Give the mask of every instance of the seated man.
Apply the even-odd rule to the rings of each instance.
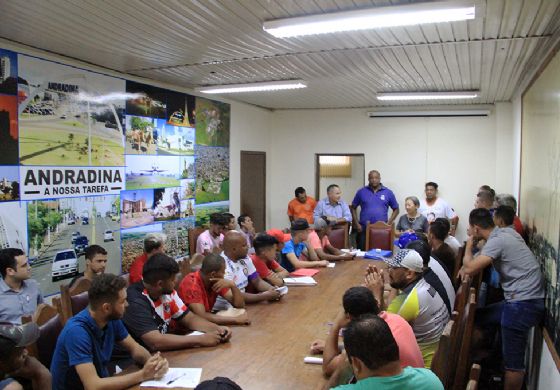
[[[328,235],[332,229],[331,225],[322,218],[319,218],[314,221],[313,230],[309,231],[308,241],[310,245],[314,250],[320,260],[335,261],[339,261],[352,260],[355,256],[351,254],[342,252],[340,249],[333,247],[329,240]]]
[[[27,257],[21,249],[15,248],[7,248],[0,250],[0,273],[2,277],[0,280],[0,322],[5,322],[20,325],[22,316],[33,315],[38,305],[43,303],[43,297],[36,280],[31,279],[31,268]]]
[[[398,314],[410,323],[423,356],[425,367],[430,367],[433,356],[437,348],[441,334],[450,317],[448,309],[443,299],[434,287],[423,278],[424,269],[422,257],[415,250],[402,249],[392,258],[384,259],[389,267],[390,284],[392,288],[402,291],[388,304],[387,312]],[[381,294],[380,300],[384,299]],[[384,306],[382,301],[380,307]]]
[[[271,285],[261,279],[251,259],[247,256],[248,252],[247,242],[244,236],[240,233],[235,231],[230,231],[224,239],[224,251],[222,254],[226,264],[225,275],[225,279],[232,280],[241,292],[243,296],[245,303],[255,303],[265,301],[275,301],[281,298],[280,293]],[[224,310],[230,307],[229,301],[219,296],[214,306],[214,310]],[[257,293],[252,293],[245,291],[249,286]]]
[[[225,261],[220,255],[214,254],[209,254],[204,259],[200,270],[187,274],[181,282],[178,291],[179,296],[188,307],[190,311],[207,320],[220,325],[246,325],[250,324],[246,313],[235,317],[220,316],[212,313],[212,309],[219,295],[226,298],[235,308],[244,308],[245,305],[243,295],[232,280],[224,279],[225,271]]]
[[[84,278],[91,282],[95,277],[104,273],[106,268],[107,262],[108,261],[107,252],[103,247],[94,244],[87,247],[85,251],[85,264],[86,268],[84,272],[80,273],[73,278],[70,283],[68,287],[72,287],[79,279]]]
[[[273,286],[280,287],[284,285],[283,278],[289,275],[288,271],[286,270],[276,262],[277,247],[278,243],[277,239],[270,235],[266,234],[258,234],[253,241],[255,252],[256,253],[250,256],[250,257],[260,277]]]
[[[328,222],[339,224],[352,223],[352,215],[348,204],[342,200],[342,193],[338,185],[332,184],[327,187],[327,197],[318,201],[313,213],[313,219],[325,217]]]
[[[424,279],[438,291],[451,315],[454,306],[456,295],[455,288],[444,267],[436,260],[431,255],[431,249],[428,243],[422,239],[407,243],[406,249],[414,250],[422,257],[424,268]]]
[[[444,390],[443,384],[430,369],[407,367],[403,369],[399,357],[399,346],[396,341],[387,322],[374,314],[365,314],[356,319],[352,320],[344,332],[343,340],[345,349],[354,374],[357,380],[357,384],[342,385],[334,388],[338,390],[363,389],[435,390]],[[329,390],[332,384],[337,383],[341,370],[338,370],[324,388]]]
[[[253,222],[251,218],[245,214],[241,214],[237,220],[240,228],[238,231],[243,234],[247,241],[247,244],[249,248],[249,253],[254,253],[253,246],[253,240],[255,236],[255,230]]]
[[[306,191],[303,187],[297,187],[295,190],[295,196],[288,204],[287,213],[291,224],[295,219],[306,219],[309,223],[313,223],[313,214],[315,207],[317,203],[313,197],[307,196]]]
[[[144,266],[143,273],[143,281],[128,286],[128,306],[123,319],[128,330],[135,339],[152,351],[172,350],[203,346],[214,346],[228,341],[231,336],[231,330],[208,321],[189,311],[174,289],[176,276],[179,271],[179,267],[176,261],[167,255],[158,253],[152,256]],[[202,335],[181,335],[169,333],[170,320],[174,320],[185,329],[206,332]]]
[[[467,240],[461,274],[476,275],[492,263],[499,275],[504,295],[504,300],[478,309],[475,318],[476,325],[482,329],[497,327],[501,328],[502,342],[502,353],[505,370],[504,389],[521,389],[524,381],[525,367],[525,355],[530,329],[541,323],[545,312],[545,305],[544,301],[545,293],[541,267],[535,256],[519,234],[512,228],[498,228],[494,226],[491,214],[487,209],[480,208],[472,210],[469,216],[469,230],[471,235]],[[472,257],[472,248],[474,239],[485,239],[486,243],[478,256]]]
[[[211,253],[220,253],[222,250],[222,244],[224,237],[222,233],[227,223],[222,214],[218,213],[214,213],[210,215],[209,224],[209,228],[199,235],[197,239],[196,252],[205,256]]]
[[[457,256],[460,246],[461,248],[461,243],[453,236],[449,234],[449,233],[451,226],[449,219],[445,218],[437,218],[433,221],[444,225],[447,232],[447,234],[444,241],[452,250],[455,256]]]
[[[299,268],[306,268],[325,267],[330,263],[326,260],[319,260],[314,250],[307,242],[309,234],[309,225],[305,219],[296,219],[291,226],[291,231],[292,239],[286,243],[281,253],[281,265],[289,272],[293,272]],[[300,256],[305,253],[308,260],[302,260]]]
[[[52,389],[125,389],[146,380],[162,378],[168,370],[167,360],[158,353],[152,356],[129,335],[121,320],[127,305],[126,283],[124,279],[112,274],[103,274],[93,280],[92,285],[89,290],[89,307],[83,310],[68,321],[58,338],[51,365],[51,371],[54,381]],[[110,377],[107,366],[116,343],[128,351],[136,362],[144,367],[140,371],[128,374]]]
[[[167,239],[166,235],[162,233],[148,233],[144,239],[144,253],[136,258],[132,264],[129,270],[129,280],[131,284],[136,283],[142,280],[142,272],[144,265],[148,259],[148,258],[157,253],[165,253],[165,243]]]
[[[385,312],[380,310],[376,301],[372,293],[368,288],[360,286],[361,287],[351,287],[344,293],[342,301],[343,309],[336,318],[326,341],[317,340],[312,344],[311,353],[318,353],[323,351],[323,373],[328,376],[332,375],[337,368],[347,363],[347,357],[345,353],[340,353],[338,345],[339,334],[341,330],[345,328],[351,320],[359,318],[363,314],[370,314],[377,315],[386,321],[390,328],[399,348],[400,361],[403,367],[411,366],[420,368],[424,367],[423,358],[411,327],[403,318],[398,315]]]
[[[452,280],[455,267],[455,263],[456,257],[453,251],[444,241],[447,234],[446,226],[442,223],[434,221],[429,227],[428,240],[431,247],[431,255],[443,265],[450,279]]]
[[[51,389],[51,375],[48,370],[36,358],[29,356],[26,347],[35,342],[39,336],[39,329],[35,323],[29,323],[22,325],[0,325],[0,389],[5,390],[19,390],[24,388],[18,381],[22,382],[29,381],[34,389]]]
[[[236,224],[236,219],[234,215],[230,213],[222,213],[226,223],[224,226],[223,232],[224,234],[232,230],[236,230],[237,222]]]

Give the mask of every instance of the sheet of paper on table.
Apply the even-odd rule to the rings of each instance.
[[[317,283],[313,278],[308,276],[303,276],[305,277],[290,277],[284,278],[284,283],[289,286],[312,286],[317,285]]]
[[[164,377],[158,380],[153,380],[145,381],[140,384],[141,387],[175,388],[195,388],[200,382],[202,372],[202,368],[169,368],[169,370]]]
[[[320,272],[318,271],[320,270],[308,268],[300,268],[290,274],[290,275],[295,277],[306,276],[313,276]]]
[[[194,331],[186,335],[189,336],[195,336],[202,335],[205,333],[203,332],[198,331]]]
[[[329,262],[328,266],[326,267],[330,268],[334,268],[336,264],[333,262]]]

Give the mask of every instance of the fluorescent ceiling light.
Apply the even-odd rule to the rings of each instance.
[[[231,93],[254,92],[273,91],[295,89],[306,88],[307,86],[303,80],[284,80],[282,81],[275,81],[255,83],[222,85],[197,88],[197,91],[202,93],[217,94]]]
[[[463,91],[459,92],[421,92],[399,93],[378,93],[376,96],[377,100],[386,101],[399,101],[422,100],[441,100],[464,99],[472,99],[478,97],[479,91]]]
[[[265,21],[262,27],[265,31],[279,38],[338,32],[372,29],[388,27],[416,25],[430,23],[448,22],[475,19],[475,6],[473,0],[469,1],[446,1],[383,7],[306,16]]]

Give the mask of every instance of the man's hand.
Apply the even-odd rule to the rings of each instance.
[[[142,369],[142,374],[143,380],[159,379],[164,376],[168,369],[168,363],[166,359],[161,356],[159,351],[147,360]]]
[[[323,352],[325,345],[325,341],[323,340],[318,339],[314,341],[313,341],[310,347],[310,354],[319,354]]]
[[[223,343],[229,341],[232,335],[232,332],[230,328],[225,326],[220,326],[219,329],[221,340],[219,340]]]
[[[269,301],[276,301],[280,300],[282,296],[279,291],[275,289],[271,289],[262,293],[266,298]]]
[[[367,273],[365,279],[365,286],[373,293],[375,297],[383,296],[384,286],[383,269],[378,270],[375,266],[372,271]]]
[[[236,325],[250,325],[251,323],[251,321],[248,316],[247,312],[244,313],[234,318],[235,320]]]
[[[205,347],[209,347],[218,345],[221,341],[222,340],[221,331],[217,330],[216,331],[212,331],[204,334],[203,335],[191,336],[184,336],[187,337],[196,337],[198,342],[199,342],[200,346]]]
[[[334,321],[334,323],[335,327],[339,329],[347,327],[350,322],[350,318],[348,317],[343,308],[341,308],[337,315],[337,316]]]
[[[321,260],[316,262],[318,264],[322,267],[327,267],[329,263],[329,261],[327,260]]]
[[[361,233],[363,230],[362,226],[360,225],[362,224],[357,223],[359,224],[355,224],[354,229],[355,227],[356,232]]]
[[[210,281],[215,283],[212,285],[212,289],[214,292],[218,292],[221,290],[225,288],[230,289],[235,286],[234,282],[232,280],[220,278],[210,278]]]
[[[224,249],[220,246],[215,246],[217,247],[213,247],[212,252],[212,253],[216,254],[220,254],[223,250]]]
[[[356,256],[350,253],[344,253],[340,255],[339,256],[340,260],[343,261],[355,259],[353,258]]]

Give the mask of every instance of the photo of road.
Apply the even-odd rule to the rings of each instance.
[[[30,240],[29,256],[32,267],[32,277],[38,281],[44,294],[48,295],[60,292],[60,284],[69,282],[75,274],[71,273],[53,279],[53,271],[56,263],[52,263],[58,253],[65,252],[75,253],[77,260],[77,272],[83,272],[85,268],[85,259],[82,253],[88,245],[97,244],[107,249],[109,260],[106,272],[120,273],[120,229],[117,211],[115,207],[119,200],[119,196],[102,196],[100,197],[74,198],[29,202],[28,209],[28,225]]]
[[[125,104],[123,98],[125,83],[121,80],[26,56],[19,56],[19,107],[20,163],[26,165],[119,166],[124,166],[124,145],[122,125],[122,116]]]

